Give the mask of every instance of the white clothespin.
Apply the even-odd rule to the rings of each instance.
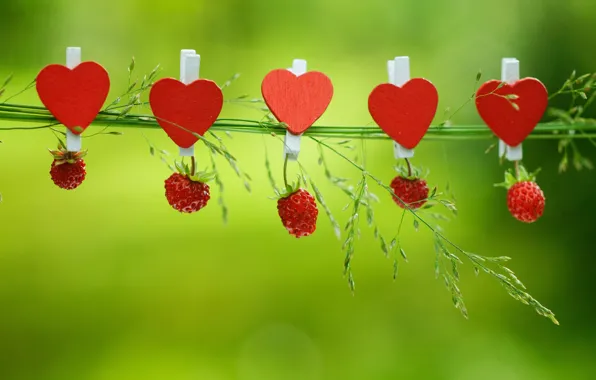
[[[284,150],[283,155],[285,160],[286,156],[290,161],[296,161],[300,152],[300,146],[301,138],[302,134],[298,135],[293,134],[287,130],[284,141]],[[292,73],[297,76],[304,75],[307,71],[307,61],[300,59],[294,59],[292,67],[287,69]]]
[[[69,69],[73,69],[78,66],[81,62],[81,47],[67,47],[66,52],[66,65]],[[69,152],[80,152],[82,145],[81,136],[73,133],[67,127],[66,134],[66,150]]]
[[[501,80],[508,84],[512,84],[520,79],[519,59],[511,58],[502,58],[502,65]],[[509,146],[499,139],[499,158],[505,156],[507,160],[512,161],[520,161],[523,156],[522,146],[521,142],[518,146],[513,147]]]
[[[180,81],[185,84],[189,84],[199,79],[200,63],[200,55],[197,55],[195,50],[191,49],[182,49],[180,57]],[[185,157],[190,157],[194,156],[194,145],[188,148],[179,147],[180,156]]]
[[[388,61],[387,64],[389,83],[393,84],[400,87],[410,80],[410,70],[409,57],[403,56]],[[414,156],[414,150],[405,148],[398,143],[394,141],[394,156],[396,159],[403,158],[410,158]]]

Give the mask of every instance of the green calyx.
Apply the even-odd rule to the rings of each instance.
[[[279,199],[286,198],[296,192],[300,189],[301,181],[300,177],[298,177],[296,181],[292,183],[287,185],[286,187],[281,189],[275,188],[275,194],[276,196],[272,199]]]
[[[76,152],[70,152],[66,150],[65,144],[59,144],[56,150],[49,149],[50,153],[56,162],[56,165],[59,165],[67,163],[69,164],[73,164],[81,159],[86,156],[87,150]]]
[[[408,167],[407,163],[402,165],[400,165],[394,166],[395,171],[397,172],[399,176],[410,180],[413,180],[426,177],[428,175],[428,171],[423,174],[423,172],[420,168],[413,166]]]
[[[69,164],[73,164],[85,157],[87,153],[87,150],[76,152],[70,152],[68,151],[64,142],[62,139],[58,138],[58,145],[56,150],[48,149],[50,153],[53,157],[56,165],[59,165],[67,163]]]
[[[205,183],[210,181],[215,178],[215,172],[199,171],[191,167],[193,166],[188,164],[182,161],[175,161],[174,163],[177,171],[181,174],[187,177],[192,181],[197,182],[201,182]]]
[[[505,172],[505,178],[504,182],[493,185],[499,187],[503,187],[507,189],[511,188],[514,184],[521,182],[536,182],[536,175],[540,172],[540,168],[533,172],[528,172],[526,168],[522,165],[518,164],[515,169],[511,168]]]

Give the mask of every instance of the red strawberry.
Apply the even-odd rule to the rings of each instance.
[[[175,209],[181,212],[188,213],[192,213],[198,211],[207,205],[210,198],[210,189],[206,182],[212,177],[202,172],[191,175],[191,171],[188,166],[176,163],[176,165],[180,172],[172,174],[165,182],[165,194],[169,204]]]
[[[545,204],[545,197],[542,191],[535,181],[535,174],[530,174],[520,165],[518,172],[517,178],[510,172],[506,172],[505,182],[498,185],[508,188],[507,199],[507,205],[510,212],[513,217],[522,222],[529,223],[533,223],[543,215]]]
[[[76,189],[84,180],[86,175],[86,166],[84,160],[81,158],[85,156],[86,152],[67,152],[62,144],[58,149],[59,150],[50,151],[54,158],[51,167],[50,174],[53,181],[58,187],[68,190]]]
[[[318,211],[314,197],[307,191],[301,188],[288,194],[282,195],[278,200],[277,206],[279,215],[284,226],[290,234],[298,238],[310,235],[315,232]]]
[[[507,203],[510,213],[517,219],[528,224],[534,222],[543,215],[545,204],[545,198],[543,193],[539,186],[535,182],[527,181],[518,182],[509,189],[507,195]]]
[[[393,197],[396,204],[401,208],[405,208],[404,202],[411,209],[418,209],[426,203],[429,196],[429,189],[426,180],[418,178],[411,178],[400,175],[393,179],[390,186],[397,197]]]

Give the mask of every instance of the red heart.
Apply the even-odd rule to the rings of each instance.
[[[81,134],[93,121],[101,109],[109,93],[110,83],[108,72],[96,62],[83,62],[71,70],[65,66],[56,64],[50,65],[41,70],[36,79],[36,88],[41,101],[60,123],[64,124],[73,134]]]
[[[156,82],[152,87],[149,98],[151,108],[159,124],[173,141],[181,148],[190,148],[198,139],[192,132],[202,135],[213,125],[220,113],[223,105],[223,95],[221,90],[214,81],[200,79],[186,85],[179,81],[172,78],[165,78]]]
[[[371,92],[368,102],[369,112],[377,124],[395,141],[407,149],[413,149],[421,140],[430,126],[437,110],[438,102],[438,93],[435,87],[430,81],[420,78],[414,78],[407,82],[401,87],[387,83],[379,85]]]
[[[539,80],[532,78],[525,78],[516,82],[512,85],[504,84],[499,88],[502,82],[497,80],[492,80],[485,83],[478,89],[476,96],[476,107],[481,117],[494,133],[509,146],[517,146],[529,135],[541,119],[548,105],[548,96],[547,89]],[[518,99],[506,99],[507,95],[516,95]]]
[[[284,122],[291,133],[297,135],[307,130],[326,110],[333,96],[333,88],[331,80],[323,73],[313,71],[297,76],[288,70],[278,69],[270,72],[263,80],[261,90],[265,101],[270,110],[280,122]]]

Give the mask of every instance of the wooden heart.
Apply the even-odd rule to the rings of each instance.
[[[172,78],[165,78],[156,82],[152,87],[149,98],[151,108],[159,124],[173,141],[181,148],[190,148],[198,139],[192,132],[203,136],[216,120],[220,113],[223,105],[223,95],[221,90],[214,81],[200,79],[186,85],[179,81]]]
[[[492,80],[485,83],[478,89],[476,96],[476,107],[481,117],[494,133],[509,146],[517,146],[528,136],[540,121],[548,105],[548,95],[547,90],[541,82],[534,78],[525,78],[510,85],[505,83],[500,87],[502,81]]]
[[[102,66],[94,62],[83,62],[71,70],[65,66],[56,64],[50,65],[41,70],[36,79],[36,88],[41,101],[60,123],[64,124],[73,134],[81,134],[92,122],[100,111],[109,93],[110,82],[108,73]]]
[[[279,69],[271,71],[263,80],[261,89],[263,97],[268,107],[278,120],[285,123],[292,134],[298,135],[307,130],[326,110],[333,96],[333,88],[331,80],[323,73],[313,71],[297,76],[287,70]]]
[[[407,149],[412,149],[418,145],[430,126],[437,110],[438,102],[438,93],[435,87],[430,81],[420,78],[414,78],[407,82],[401,87],[387,83],[379,85],[371,92],[368,102],[369,112],[379,127],[395,141]]]

